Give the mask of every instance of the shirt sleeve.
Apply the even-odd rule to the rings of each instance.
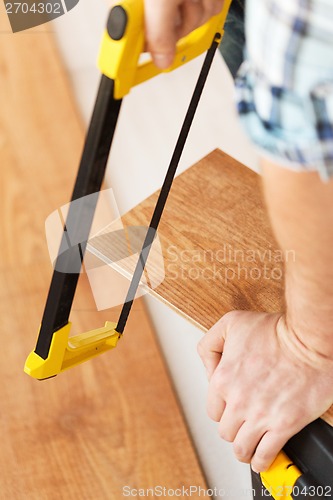
[[[247,56],[237,75],[236,82],[236,98],[239,115],[247,133],[262,155],[266,156],[282,166],[298,171],[318,171],[322,179],[327,180],[333,173],[333,2],[328,3],[323,0],[311,1],[301,0],[247,0],[246,23]]]

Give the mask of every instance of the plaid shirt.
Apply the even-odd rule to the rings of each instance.
[[[269,157],[274,161],[295,170],[317,170],[323,180],[327,180],[333,173],[333,0],[246,0],[246,25],[247,59],[240,68],[236,81],[236,97],[240,116],[252,140],[259,148],[262,154]]]

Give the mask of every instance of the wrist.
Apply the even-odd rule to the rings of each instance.
[[[333,358],[333,292],[330,288],[333,282],[331,276],[327,279],[325,284],[321,285],[322,279],[317,281],[315,276],[308,276],[300,271],[293,273],[287,269],[286,278],[286,322],[303,344],[309,349],[319,354],[324,357]]]
[[[323,350],[320,345],[319,350],[307,332],[295,325],[287,314],[282,314],[278,321],[276,329],[278,338],[281,346],[288,355],[295,361],[295,359],[316,369],[325,370],[332,372],[333,370],[333,354]],[[314,336],[314,332],[312,330],[312,337]]]

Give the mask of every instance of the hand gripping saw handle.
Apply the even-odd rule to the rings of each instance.
[[[231,0],[226,0],[221,12],[206,23],[179,41],[174,62],[167,72],[181,66],[207,50],[206,58],[167,174],[139,260],[118,324],[108,322],[101,328],[70,337],[71,324],[69,317],[81,269],[81,265],[89,236],[99,193],[102,183],[123,97],[128,94],[132,87],[154,77],[161,72],[150,60],[140,64],[139,59],[144,49],[144,7],[143,0],[122,0],[112,7],[102,41],[98,64],[102,74],[100,85],[88,131],[72,196],[72,202],[87,197],[89,203],[71,204],[68,213],[42,320],[35,350],[27,358],[24,370],[29,375],[40,380],[46,379],[115,347],[123,332],[143,270],[176,170],[214,54],[223,35],[223,28]],[[68,244],[69,238],[67,228],[70,228],[70,241],[76,243]]]

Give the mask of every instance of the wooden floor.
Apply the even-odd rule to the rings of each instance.
[[[153,289],[143,282],[142,287],[206,332],[226,312],[236,309],[278,312],[283,308],[283,259],[272,234],[262,199],[259,176],[221,151],[217,150],[176,178],[159,228],[158,235],[163,253],[163,260],[158,259],[158,247],[153,250],[153,256],[147,260],[152,278],[165,275],[163,282]],[[133,261],[114,262],[114,250],[110,242],[110,230],[89,244],[107,263],[129,276],[133,271]],[[148,225],[157,199],[157,192],[122,217],[123,225],[130,227]],[[333,426],[333,408],[322,417]],[[283,258],[291,259],[295,257],[291,250]]]
[[[40,28],[34,32],[11,35],[1,4],[0,9],[0,176],[1,239],[0,254],[0,307],[2,347],[0,353],[1,446],[0,451],[0,499],[28,500],[61,499],[100,499],[117,500],[122,497],[122,487],[144,488],[159,485],[174,488],[194,484],[205,488],[205,482],[142,301],[136,302],[124,337],[115,350],[48,381],[38,383],[23,373],[24,359],[34,347],[52,271],[44,238],[44,223],[47,216],[69,200],[84,136],[82,124],[52,37]],[[72,318],[76,331],[82,331],[103,325],[105,320],[117,320],[118,309],[97,314],[87,281],[83,278],[80,284]]]

